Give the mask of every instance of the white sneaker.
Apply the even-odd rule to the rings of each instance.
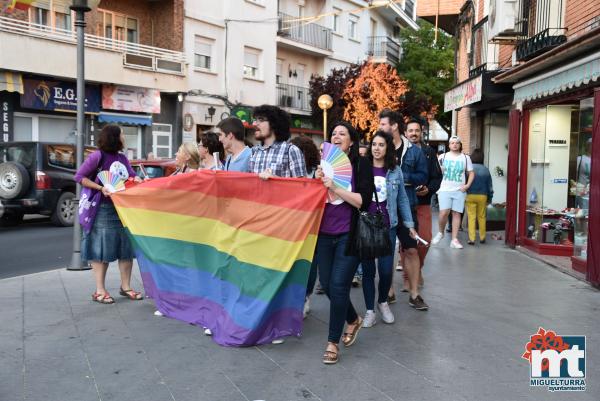
[[[303,312],[303,317],[305,320],[310,312],[310,303],[309,298],[306,298],[304,305]]]
[[[389,307],[389,304],[386,302],[382,303],[378,303],[378,308],[381,314],[384,323],[391,324],[395,322],[394,316]]]
[[[279,339],[272,340],[272,344],[276,345],[285,343],[283,338],[279,338]]]
[[[432,245],[436,245],[443,239],[444,235],[443,233],[439,232],[433,237],[433,238],[431,242]]]
[[[458,240],[454,239],[456,240],[452,240],[450,244],[450,248],[457,249],[463,249],[463,246]]]
[[[376,315],[374,311],[372,310],[367,310],[367,311],[364,317],[362,327],[364,328],[368,328],[374,326],[376,323]]]
[[[204,334],[207,336],[212,336],[212,331],[208,328],[204,327]]]
[[[157,309],[154,313],[154,317],[155,316],[161,317],[165,315],[164,314],[158,310]]]

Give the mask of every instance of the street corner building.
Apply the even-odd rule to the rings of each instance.
[[[194,173],[152,180],[113,196],[117,210],[132,239],[146,292],[155,302],[158,309],[166,316],[211,329],[214,341],[224,346],[248,346],[266,343],[284,336],[300,336],[302,328],[302,312],[307,282],[326,195],[324,187],[315,181],[306,179],[273,179],[266,182],[251,174],[201,171]]]
[[[485,154],[484,162],[492,173],[494,197],[488,209],[488,222],[497,229],[504,229],[506,242],[511,247],[517,246],[595,285],[600,283],[600,155],[600,2],[581,0],[492,0],[488,2],[467,0],[462,4],[456,28],[456,85],[446,93],[444,109],[453,113],[453,129],[462,139],[467,153],[479,147]]]

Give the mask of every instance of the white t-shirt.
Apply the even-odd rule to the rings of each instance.
[[[462,185],[466,184],[468,172],[473,171],[473,167],[472,162],[469,156],[461,153],[456,155],[451,152],[448,152],[439,156],[439,159],[443,174],[443,178],[438,192],[447,192],[458,191]]]

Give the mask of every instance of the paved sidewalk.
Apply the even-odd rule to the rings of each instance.
[[[583,283],[523,254],[503,247],[499,242],[456,250],[448,249],[446,238],[440,247],[431,249],[425,272],[424,299],[432,306],[429,312],[418,312],[409,307],[404,292],[392,307],[396,317],[396,324],[386,325],[379,321],[375,327],[361,330],[357,343],[349,349],[342,349],[340,364],[324,366],[321,359],[327,336],[328,304],[324,295],[312,295],[312,309],[301,338],[289,338],[284,344],[238,349],[220,347],[203,335],[200,328],[166,318],[155,317],[152,301],[131,302],[117,296],[115,305],[100,305],[89,300],[94,287],[91,272],[71,272],[59,270],[0,281],[0,401],[31,400],[60,401],[117,400],[123,401],[340,400],[596,400],[600,400],[600,292]],[[529,365],[521,357],[526,343],[539,326],[554,330],[561,335],[587,335],[587,391],[583,393],[551,393],[543,388],[529,388]],[[113,296],[118,294],[118,268],[110,266],[107,285]],[[352,296],[361,312],[365,310],[361,289],[353,289]],[[142,288],[138,273],[135,288]],[[396,289],[401,276],[396,274]]]

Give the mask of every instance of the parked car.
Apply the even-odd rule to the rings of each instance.
[[[146,178],[155,178],[167,176],[171,175],[177,168],[174,159],[153,159],[149,160],[145,159],[139,159],[137,160],[131,160],[130,163],[132,167],[138,176],[143,179]]]
[[[8,142],[0,144],[0,225],[16,225],[22,221],[24,214],[40,214],[50,216],[53,223],[60,226],[71,226],[77,214],[73,201],[75,197],[76,186],[74,180],[76,169],[76,150],[74,145],[68,144],[37,142]],[[92,147],[85,147],[84,157],[96,149]]]

